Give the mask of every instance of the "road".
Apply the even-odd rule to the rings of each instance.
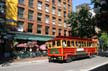
[[[105,64],[107,62],[108,64],[108,57],[103,57],[97,56],[93,58],[87,58],[73,61],[69,63],[49,63],[46,59],[46,61],[39,62],[29,63],[24,63],[16,65],[12,65],[8,66],[0,67],[0,71],[87,71],[101,65]]]

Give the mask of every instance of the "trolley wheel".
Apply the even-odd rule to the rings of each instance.
[[[52,59],[50,58],[49,57],[48,62],[52,62]]]
[[[93,54],[88,56],[90,57],[88,58],[92,58],[96,56]]]
[[[68,58],[67,56],[66,63],[68,63],[72,61],[72,60],[70,56]]]

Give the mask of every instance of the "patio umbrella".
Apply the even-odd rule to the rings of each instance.
[[[28,43],[22,43],[20,44],[19,44],[15,47],[28,47],[27,44]]]
[[[46,45],[44,44],[40,46],[40,50],[47,50]]]
[[[37,41],[32,41],[32,45],[33,45],[38,48],[39,46],[37,43]]]
[[[39,48],[39,45],[37,44],[33,45],[38,48]]]

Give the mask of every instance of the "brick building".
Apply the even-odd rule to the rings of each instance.
[[[48,39],[52,38],[52,37],[60,35],[65,36],[69,36],[71,31],[71,30],[67,23],[66,25],[66,20],[68,15],[72,10],[72,0],[18,0],[18,3],[17,10],[14,11],[17,12],[17,27],[17,32],[13,32],[15,33],[15,39],[19,39],[36,40],[42,40],[46,41]],[[13,13],[12,14],[14,15],[10,16],[9,16],[7,20],[7,17],[6,20],[6,21],[10,22],[14,22],[13,18],[14,19],[15,18],[16,21],[16,18],[12,16],[15,16],[13,11]],[[6,11],[6,17],[11,14],[6,10],[11,9],[9,7],[5,7],[7,8],[4,8]],[[13,2],[12,5],[15,6],[14,3],[17,3],[17,1],[17,0],[15,0],[16,2],[12,1]],[[12,10],[16,9],[15,8],[14,6],[12,9]],[[11,0],[6,0],[7,3],[8,2]],[[11,8],[11,2],[10,2],[10,6]],[[5,1],[5,0],[1,0],[4,1]]]
[[[68,23],[67,25],[65,20],[67,19],[68,13],[70,13],[72,10],[72,1],[70,0],[19,0],[18,7],[18,24],[17,22],[18,27],[18,31],[30,33],[32,33],[36,35],[38,34],[41,35],[55,36],[60,35],[65,36],[69,36],[70,28],[69,26],[68,28]]]
[[[11,48],[14,46],[11,47],[11,45],[13,42],[14,39],[14,44],[12,44],[16,47],[15,45],[17,44],[26,43],[32,43],[32,41],[37,41],[39,46],[45,43],[45,41],[46,41],[56,36],[69,36],[71,31],[71,29],[66,22],[66,21],[69,12],[70,13],[72,10],[72,0],[2,0],[2,1],[0,0],[0,26],[1,27],[1,24],[11,24],[12,26],[11,28],[17,25],[16,27],[17,31],[13,29],[14,30],[9,32],[3,37],[8,41],[3,44],[4,45],[0,44],[1,47],[3,47],[1,50],[2,51],[2,55],[0,55],[0,56],[5,57],[4,54],[7,53],[11,52]],[[6,28],[2,27],[2,29],[0,28],[0,30],[8,29]],[[8,47],[8,48],[5,49],[4,47]],[[18,49],[20,49],[19,47]]]

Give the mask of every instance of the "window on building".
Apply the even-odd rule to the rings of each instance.
[[[56,18],[54,16],[52,19],[52,24],[55,24],[56,22]]]
[[[59,30],[59,36],[61,36],[61,34],[62,30],[60,28]]]
[[[53,28],[52,31],[52,35],[56,35],[56,28]]]
[[[45,23],[49,23],[49,16],[47,15],[46,14]]]
[[[20,18],[24,18],[24,8],[19,7],[18,10],[18,17]]]
[[[23,26],[24,22],[20,21],[18,21],[17,24],[17,31],[22,32],[23,32]]]
[[[58,25],[61,26],[62,24],[62,20],[60,19],[58,19]]]
[[[71,10],[71,6],[69,4],[68,6],[68,10],[70,11]]]
[[[61,6],[61,0],[58,0],[58,6]]]
[[[68,0],[68,4],[70,1],[71,0]]]
[[[6,20],[4,19],[6,18],[0,15],[0,25],[0,29],[4,27],[1,26],[4,22],[5,23]]]
[[[56,7],[52,7],[52,14],[55,14],[56,9],[54,8]]]
[[[40,13],[38,13],[37,16],[37,21],[40,22],[41,22],[42,18],[42,14]]]
[[[66,22],[64,22],[64,26],[66,29]]]
[[[68,31],[64,30],[64,36],[66,36],[67,32]]]
[[[42,10],[42,2],[38,1],[38,10]]]
[[[64,3],[64,10],[66,10],[66,3]]]
[[[20,4],[24,4],[24,0],[18,0],[19,5]]]
[[[29,10],[28,13],[28,20],[33,20],[33,11]]]
[[[66,18],[66,11],[64,11],[64,18]]]
[[[45,29],[45,34],[49,34],[49,27],[47,25]]]
[[[52,0],[52,4],[55,5],[55,0]]]
[[[64,18],[64,27],[66,28],[67,27],[66,22],[66,20],[68,19]]]
[[[5,7],[5,4],[4,3],[0,3],[0,12],[3,13],[4,13],[5,8],[4,10]]]
[[[46,8],[45,11],[48,12],[49,12],[49,6],[50,5],[46,4]]]
[[[42,30],[41,32],[42,27],[43,26],[39,25],[37,27],[37,33],[40,34],[41,34]]]
[[[5,2],[5,0],[0,0],[0,2]]]
[[[33,24],[32,23],[28,23],[28,32],[32,32],[32,28]]]
[[[58,16],[61,16],[61,10],[59,8],[58,12]]]
[[[5,3],[1,2],[0,5],[0,17],[5,17]]]
[[[50,0],[45,0],[48,1]]]
[[[28,2],[29,6],[29,7],[33,7],[33,1],[35,0],[29,0],[29,4]]]

